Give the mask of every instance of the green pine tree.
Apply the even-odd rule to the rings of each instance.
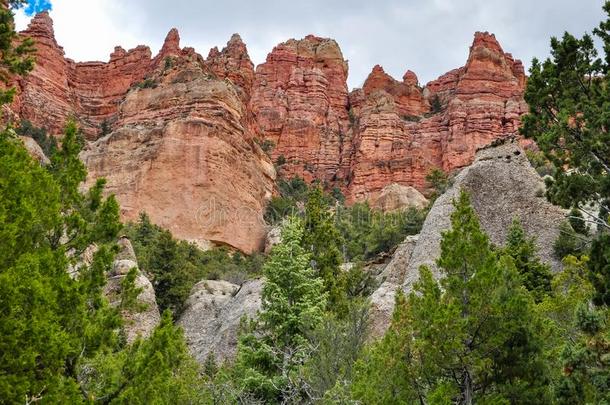
[[[79,380],[87,400],[98,401],[107,404],[192,403],[204,403],[206,393],[202,388],[197,366],[189,354],[181,329],[173,325],[171,313],[167,310],[163,315],[160,324],[148,339],[139,339],[130,346],[118,352],[101,352],[94,358],[81,364],[79,371]]]
[[[610,268],[607,264],[607,259],[610,255],[610,218],[608,214],[610,206],[610,117],[608,113],[610,106],[610,7],[610,1],[606,1],[603,8],[607,16],[593,32],[602,45],[603,57],[599,56],[594,37],[588,34],[578,38],[566,32],[561,39],[551,38],[551,57],[542,62],[533,59],[525,95],[530,110],[528,115],[524,116],[521,131],[525,136],[534,139],[546,158],[552,163],[554,170],[553,177],[547,181],[547,197],[550,201],[567,209],[572,208],[580,211],[585,219],[597,228],[594,244],[596,248],[589,261],[592,281],[596,289],[595,304],[610,305]],[[564,238],[559,249],[569,251],[575,242]],[[592,210],[595,206],[600,207],[599,211]]]
[[[532,294],[536,302],[540,302],[547,295],[551,292],[551,286],[552,274],[549,266],[541,262],[537,255],[537,250],[534,237],[530,238],[527,237],[518,219],[514,219],[509,229],[506,241],[506,246],[502,252],[512,258],[516,268],[520,274],[524,285]]]
[[[326,295],[323,291],[323,284],[310,265],[311,255],[301,246],[303,237],[303,226],[300,220],[292,218],[286,222],[282,231],[282,242],[274,247],[263,269],[266,280],[262,293],[262,307],[257,323],[252,331],[241,337],[236,362],[236,374],[242,389],[267,403],[280,403],[299,396],[298,369],[306,360],[311,350],[308,334],[321,322],[326,304]]]
[[[118,328],[121,324],[117,311],[110,308],[101,295],[106,273],[111,268],[113,252],[107,241],[114,238],[120,226],[117,206],[109,199],[102,200],[95,192],[67,202],[65,194],[76,195],[79,184],[75,182],[61,182],[54,171],[43,168],[31,158],[18,140],[6,131],[0,134],[0,264],[0,311],[3,315],[0,319],[0,397],[9,402],[21,402],[41,398],[48,402],[77,402],[80,397],[76,367],[82,359],[93,355],[103,347],[115,347],[119,342]],[[78,277],[74,278],[69,275],[68,266],[76,261],[78,252],[75,248],[84,248],[84,243],[98,243],[98,250],[91,265],[80,267]],[[67,170],[62,172],[65,180],[73,175]],[[82,237],[78,242],[71,235]],[[57,234],[64,231],[63,238]]]
[[[333,217],[320,186],[316,186],[309,191],[305,208],[304,229],[302,240],[302,245],[311,256],[313,266],[317,274],[324,282],[324,291],[328,293],[328,301],[329,309],[338,313],[345,313],[347,309],[346,282],[346,277],[341,271],[340,266],[342,262],[341,247],[341,236],[335,225]]]
[[[352,397],[364,404],[376,405],[391,404],[404,404],[425,403],[424,388],[420,383],[419,370],[415,366],[412,321],[407,298],[400,290],[396,296],[394,313],[390,327],[382,339],[368,347],[356,364],[351,387]]]
[[[415,366],[420,370],[417,386],[420,393],[425,386],[428,401],[436,403],[451,401],[464,404],[478,402],[501,403],[544,403],[549,401],[547,372],[543,356],[539,319],[536,315],[531,297],[523,287],[518,273],[510,256],[495,256],[487,236],[482,231],[467,194],[463,190],[455,203],[455,210],[451,217],[452,229],[444,233],[441,242],[441,255],[437,262],[443,277],[439,285],[434,279],[431,271],[424,267],[420,270],[420,279],[409,299],[412,322]]]

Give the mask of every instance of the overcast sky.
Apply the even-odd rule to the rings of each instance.
[[[255,64],[262,63],[275,45],[290,38],[300,38],[310,34],[336,39],[349,63],[349,88],[360,86],[375,64],[381,65],[397,79],[408,69],[414,70],[423,85],[449,70],[464,65],[475,30],[494,32],[504,49],[523,61],[528,68],[533,56],[544,57],[548,55],[549,37],[561,35],[565,31],[580,35],[596,26],[603,17],[601,7],[604,0],[287,0],[52,0],[51,16],[54,20],[57,40],[64,47],[67,56],[78,61],[97,60],[106,61],[116,44],[128,49],[140,44],[150,45],[154,54],[158,51],[167,32],[174,26],[180,30],[182,46],[192,46],[205,57],[212,46],[222,48],[233,33],[239,33],[248,47],[250,56]],[[18,28],[25,28],[29,19],[22,10],[17,15]]]

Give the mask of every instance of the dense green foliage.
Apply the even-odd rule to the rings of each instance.
[[[340,247],[342,242],[339,232],[335,226],[333,216],[324,200],[324,195],[320,186],[311,189],[308,194],[304,218],[304,230],[302,240],[302,245],[307,252],[311,254],[311,264],[317,276],[322,279],[325,291],[328,295],[328,304],[330,308],[338,312],[345,311],[346,300],[344,272],[340,268],[342,258]]]
[[[604,262],[610,248],[605,235],[610,231],[610,218],[607,211],[610,200],[610,116],[610,45],[610,18],[606,18],[593,32],[603,47],[604,57],[599,57],[594,38],[588,34],[579,39],[566,32],[561,39],[551,38],[551,57],[543,62],[533,59],[525,95],[531,112],[523,118],[522,134],[534,139],[540,149],[553,166],[553,176],[547,179],[547,196],[552,203],[580,211],[587,221],[595,225],[597,234],[594,238],[595,254],[591,256],[590,268],[597,294],[596,303],[610,304],[610,271]],[[610,2],[605,2],[604,10],[610,17]]]
[[[551,286],[552,274],[549,265],[541,262],[536,254],[537,250],[535,243],[535,238],[528,238],[525,233],[519,221],[514,219],[507,236],[506,247],[502,252],[511,257],[516,268],[522,279],[522,283],[526,289],[530,291],[536,302],[539,302],[551,292]]]
[[[450,185],[449,178],[447,174],[438,168],[433,168],[426,176],[426,181],[433,190],[434,190],[431,199],[434,200],[439,196],[445,192]]]
[[[0,132],[0,403],[198,403],[431,404],[610,403],[610,228],[608,221],[610,194],[609,81],[610,59],[610,18],[594,31],[604,47],[605,58],[598,58],[591,36],[578,39],[569,34],[551,41],[552,57],[543,63],[534,61],[526,95],[531,111],[524,121],[524,134],[535,139],[541,151],[528,156],[542,175],[547,175],[548,200],[571,210],[554,248],[564,267],[555,276],[538,257],[534,237],[527,236],[518,221],[512,221],[504,247],[493,247],[480,224],[465,192],[455,200],[450,229],[442,234],[440,255],[434,268],[422,267],[409,295],[397,291],[391,327],[380,340],[369,342],[369,301],[377,282],[362,263],[390,252],[408,235],[419,233],[426,211],[411,210],[384,214],[362,203],[347,207],[338,188],[326,194],[320,184],[309,185],[299,178],[278,182],[280,194],[269,205],[265,220],[282,227],[281,239],[268,256],[245,256],[225,248],[202,251],[192,244],[174,239],[170,232],[154,225],[144,213],[136,223],[120,224],[118,203],[113,196],[105,197],[103,178],[83,192],[87,171],[78,156],[84,142],[75,124],[69,121],[59,147],[43,131],[24,121],[16,131]],[[243,320],[235,362],[217,365],[211,355],[201,369],[189,355],[181,330],[172,322],[181,312],[193,285],[203,279],[223,278],[239,284],[255,274],[265,276],[261,310],[254,320]],[[102,292],[117,250],[115,242],[122,230],[131,239],[141,268],[151,277],[164,316],[150,337],[126,343],[122,313],[140,311],[135,268],[123,277],[117,306],[110,306]],[[11,11],[0,7],[0,81],[31,69],[27,41],[16,47]],[[15,135],[32,136],[49,155],[51,163],[43,167],[31,158]],[[449,179],[441,170],[433,170],[426,179],[437,197],[449,187]],[[95,253],[89,263],[80,259],[93,245]],[[11,99],[12,89],[0,93],[0,104]],[[24,1],[3,2],[15,7]],[[140,87],[155,86],[148,79]]]
[[[369,324],[369,313],[368,302],[361,300],[353,300],[346,313],[340,317],[329,313],[318,326],[309,335],[311,344],[315,349],[305,364],[303,374],[308,398],[314,401],[319,401],[323,399],[330,401],[335,399],[338,394],[345,393],[352,381],[356,362],[360,357],[365,346]]]
[[[307,359],[312,348],[308,334],[321,322],[326,304],[326,295],[323,291],[323,283],[310,265],[311,255],[301,246],[304,232],[303,224],[296,218],[290,218],[282,230],[282,242],[274,247],[264,267],[266,282],[262,292],[262,309],[255,324],[251,326],[252,331],[242,336],[240,340],[238,356],[235,365],[240,387],[266,403],[283,403],[300,398],[302,390],[298,374],[299,368]]]
[[[271,199],[264,217],[268,223],[277,224],[284,218],[291,215],[295,215],[307,217],[313,215],[319,216],[321,211],[330,211],[325,214],[328,229],[328,218],[332,218],[339,235],[335,235],[336,241],[332,241],[332,246],[338,245],[344,262],[357,262],[371,259],[382,253],[389,253],[409,235],[418,234],[428,211],[410,208],[405,211],[386,213],[371,208],[366,202],[353,204],[349,206],[344,205],[345,198],[337,188],[333,189],[330,194],[322,192],[320,186],[315,184],[310,187],[302,178],[296,177],[289,180],[280,180],[278,184],[280,195]],[[311,212],[314,206],[318,213],[307,213],[308,205]],[[446,175],[443,180],[439,180],[446,188],[447,182]],[[309,205],[308,201],[310,196],[315,198],[315,202]],[[318,245],[325,246],[321,241]],[[444,176],[441,171],[439,176]]]
[[[116,352],[102,351],[89,361],[83,363],[79,369],[79,381],[83,392],[89,400],[96,400],[111,404],[188,403],[204,403],[205,393],[200,378],[197,365],[189,355],[180,329],[174,326],[170,312],[165,312],[159,325],[148,340],[138,340],[123,350]]]
[[[151,277],[159,307],[163,311],[167,309],[171,310],[176,318],[179,316],[194,284],[204,279],[221,279],[240,284],[248,278],[260,274],[263,261],[263,257],[258,254],[247,256],[237,252],[231,253],[227,248],[219,248],[203,251],[194,244],[174,239],[170,232],[152,223],[146,214],[141,214],[137,223],[128,223],[125,229],[126,234],[132,242],[140,268],[148,273]]]
[[[336,225],[343,239],[342,252],[346,261],[359,261],[371,259],[380,254],[390,252],[409,235],[418,234],[423,224],[427,211],[410,208],[404,211],[385,213],[373,209],[366,203],[356,203],[349,207],[338,207],[336,217]]]
[[[305,203],[309,188],[306,182],[301,177],[294,177],[288,180],[280,179],[278,183],[279,196],[274,196],[269,203],[265,215],[265,219],[268,223],[275,224],[279,223],[284,218],[291,215],[296,215],[299,211],[299,206]]]
[[[0,134],[0,228],[2,233],[0,273],[0,398],[7,403],[28,403],[33,400],[48,403],[80,403],[90,399],[87,384],[97,389],[106,384],[103,380],[111,374],[113,385],[122,380],[139,385],[130,395],[128,386],[120,384],[113,388],[117,398],[108,397],[106,403],[125,402],[131,395],[131,403],[146,402],[144,391],[169,398],[173,384],[167,378],[185,363],[187,354],[182,338],[169,330],[174,326],[163,324],[155,334],[173,333],[171,340],[179,347],[174,350],[164,343],[153,351],[154,339],[126,348],[121,332],[122,321],[118,310],[133,305],[133,289],[125,290],[120,308],[111,308],[101,293],[114,256],[114,242],[122,225],[118,219],[118,206],[114,197],[102,198],[104,182],[100,179],[85,195],[77,191],[87,172],[78,158],[80,145],[75,124],[69,123],[60,149],[51,157],[51,165],[44,168],[32,160],[16,138],[6,131]],[[103,362],[105,374],[83,377],[100,356],[119,359],[135,369],[138,380],[131,377],[131,369],[119,366],[119,362]],[[75,266],[81,252],[94,243],[98,247],[91,264]],[[172,363],[154,365],[146,359],[148,355],[172,357]],[[160,380],[166,381],[166,386],[158,386]],[[128,276],[122,285],[129,286]],[[77,273],[72,277],[69,268]],[[175,356],[179,351],[183,357]]]
[[[62,201],[61,195],[70,191],[51,173],[32,160],[18,142],[5,131],[0,136],[0,218],[1,225],[0,302],[0,342],[2,357],[0,364],[0,397],[10,402],[22,402],[29,398],[44,396],[50,402],[79,397],[75,368],[81,357],[89,355],[105,345],[115,343],[119,337],[112,331],[119,325],[119,319],[98,296],[104,280],[103,273],[109,268],[112,257],[107,247],[101,247],[89,268],[83,269],[78,279],[72,279],[67,272],[69,260],[66,254],[71,247],[69,243],[58,243],[55,236],[68,226],[70,219],[62,216],[62,211],[74,207],[71,201]],[[84,239],[98,241],[85,229],[89,222],[77,230]]]
[[[531,150],[527,150],[526,155],[530,164],[533,166],[536,171],[541,177],[550,176],[554,173],[554,166],[545,158],[544,153],[537,151]]]
[[[428,267],[420,268],[420,278],[408,299],[398,296],[393,325],[387,335],[367,353],[368,361],[360,363],[353,388],[354,395],[369,403],[516,403],[541,403],[550,402],[540,329],[541,321],[537,316],[531,296],[523,286],[512,259],[506,255],[497,256],[480,227],[466,194],[462,192],[451,217],[452,229],[444,234],[441,243],[441,255],[437,263],[444,277],[437,283]],[[378,386],[366,384],[368,379],[378,382]],[[385,366],[390,368],[387,376]]]

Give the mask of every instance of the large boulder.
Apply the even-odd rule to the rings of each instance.
[[[411,207],[419,209],[423,209],[428,205],[428,201],[422,193],[410,186],[406,186],[395,183],[385,186],[381,191],[378,197],[374,200],[373,207],[381,210],[387,212],[403,211]]]
[[[539,250],[538,254],[543,261],[549,263],[554,271],[559,271],[562,263],[553,256],[553,245],[559,234],[559,226],[566,217],[566,211],[549,203],[546,199],[544,182],[530,164],[523,150],[514,137],[485,148],[477,152],[475,162],[458,174],[451,188],[437,199],[424,223],[419,240],[412,254],[402,288],[409,291],[418,277],[418,270],[421,265],[428,265],[438,275],[435,263],[440,254],[440,243],[443,231],[451,228],[450,219],[453,208],[452,203],[462,188],[470,194],[472,204],[479,218],[483,230],[489,235],[491,242],[497,245],[504,245],[509,227],[515,217],[519,219],[527,235],[536,237],[536,244]]]
[[[211,354],[220,362],[234,359],[237,349],[239,327],[242,317],[254,318],[261,307],[261,296],[263,280],[257,279],[248,281],[240,286],[225,281],[207,280],[201,281],[193,287],[185,309],[177,324],[183,328],[187,344],[192,354],[199,363],[203,364]]]

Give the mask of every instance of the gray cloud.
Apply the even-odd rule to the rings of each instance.
[[[374,65],[379,63],[389,73],[399,79],[408,68],[417,73],[422,84],[449,70],[464,65],[475,30],[494,32],[505,50],[528,65],[534,56],[545,57],[548,53],[550,35],[559,36],[566,30],[578,35],[591,30],[602,18],[602,0],[375,0],[246,1],[146,0],[101,0],[107,3],[116,3],[116,7],[107,8],[115,27],[123,27],[129,37],[137,37],[141,43],[152,45],[153,51],[159,48],[166,33],[172,27],[179,28],[184,46],[193,46],[205,56],[212,46],[222,47],[234,31],[241,34],[255,63],[261,63],[276,44],[290,38],[301,38],[310,33],[336,39],[349,62],[350,70],[349,87],[360,86]],[[69,56],[78,58],[78,46],[66,47]],[[99,58],[103,60],[110,50],[100,49]],[[73,35],[100,35],[80,32]]]

